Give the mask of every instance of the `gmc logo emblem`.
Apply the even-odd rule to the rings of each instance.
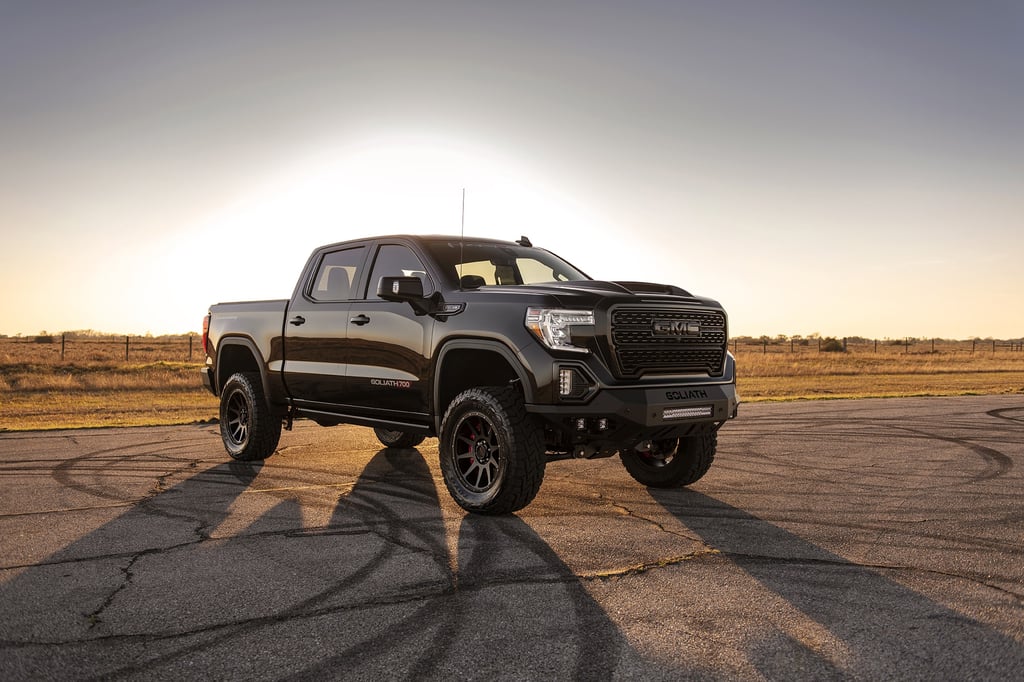
[[[701,332],[699,324],[694,322],[675,320],[656,319],[653,323],[653,332],[655,335],[678,336],[699,336]]]

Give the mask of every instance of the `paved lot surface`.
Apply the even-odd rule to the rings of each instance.
[[[416,450],[382,451],[367,429],[302,425],[283,436],[281,450],[260,466],[227,463],[214,426],[0,434],[0,678],[277,679],[281,678],[638,679],[1020,679],[1024,671],[1024,398],[1007,396],[747,405],[721,433],[719,455],[710,473],[689,490],[653,491],[634,484],[616,459],[552,463],[535,504],[512,518],[467,517],[449,499],[439,476],[435,439]]]

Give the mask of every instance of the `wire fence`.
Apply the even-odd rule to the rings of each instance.
[[[202,362],[205,357],[199,336],[195,334],[156,337],[140,336],[55,334],[17,337],[0,337],[0,362],[11,363],[102,362]],[[747,353],[803,355],[836,352],[863,354],[988,354],[1024,352],[1024,339],[976,339],[960,340],[911,338],[895,339],[838,338],[766,337],[757,338],[741,336],[730,340],[730,349],[736,354]]]
[[[838,338],[826,337],[804,338],[735,337],[729,343],[734,353],[763,353],[814,354],[832,352],[886,354],[976,354],[1017,353],[1024,352],[1024,339],[999,340],[990,338],[961,340],[908,338],[896,339]]]
[[[201,362],[205,357],[200,338],[194,334],[156,337],[141,336],[53,334],[24,337],[0,337],[0,361],[11,363],[98,362]]]

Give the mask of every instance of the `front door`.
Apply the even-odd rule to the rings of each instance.
[[[347,394],[351,402],[350,411],[357,412],[367,407],[376,415],[396,420],[429,423],[429,351],[434,320],[431,316],[417,315],[409,304],[382,300],[377,295],[377,288],[382,276],[418,276],[424,281],[424,293],[429,296],[434,290],[433,282],[417,255],[406,245],[383,243],[378,247],[363,298],[351,301],[348,330]]]

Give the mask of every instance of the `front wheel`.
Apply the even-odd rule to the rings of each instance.
[[[379,441],[386,447],[391,448],[413,448],[423,442],[425,435],[412,432],[379,428],[374,428],[374,432]]]
[[[275,450],[281,436],[282,421],[273,415],[264,395],[260,374],[255,372],[233,374],[224,385],[220,398],[220,430],[225,449],[233,459],[246,461],[267,459]]]
[[[450,404],[443,419],[439,446],[441,470],[446,487],[456,503],[469,512],[484,514],[507,514],[523,508],[531,502],[541,487],[545,466],[545,450],[542,430],[531,415],[526,412],[521,395],[512,387],[471,388],[459,394]]]
[[[706,431],[696,435],[682,438],[652,441],[649,449],[643,450],[632,449],[620,451],[620,458],[628,473],[637,481],[646,486],[658,488],[672,488],[684,486],[694,483],[706,474],[713,461],[717,445],[717,431]]]

